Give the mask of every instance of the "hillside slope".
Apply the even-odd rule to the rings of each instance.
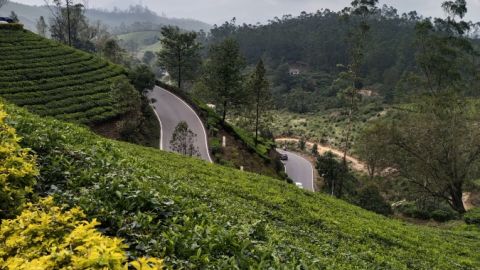
[[[326,195],[309,193],[267,177],[241,172],[189,158],[101,138],[83,128],[48,118],[35,116],[9,104],[6,109],[10,117],[8,121],[23,138],[22,145],[31,148],[37,153],[41,172],[37,186],[40,195],[53,194],[59,201],[82,207],[90,218],[97,218],[105,227],[101,229],[107,234],[125,238],[132,256],[148,254],[164,258],[166,264],[175,268],[194,269],[397,269],[478,269],[480,265],[480,231],[472,227],[461,227],[454,231],[415,226],[382,217]]]
[[[100,21],[111,28],[114,28],[122,25],[122,23],[127,26],[136,22],[147,22],[152,24],[173,25],[188,30],[198,31],[202,29],[207,31],[212,27],[205,23],[191,19],[182,19],[162,17],[152,12],[122,12],[114,13],[102,10],[88,9],[86,13],[87,18],[92,22]],[[15,1],[9,1],[0,11],[0,16],[8,16],[12,10],[18,15],[21,22],[24,23],[26,28],[32,31],[36,31],[36,20],[41,16],[48,20],[51,16],[51,11],[44,6],[32,6],[14,2]]]
[[[123,105],[125,101],[119,100],[112,92],[112,84],[119,82],[129,83],[123,68],[109,63],[97,57],[41,37],[26,30],[12,29],[16,27],[20,29],[20,25],[0,25],[0,96],[18,105],[27,107],[31,111],[43,116],[53,116],[59,119],[87,124],[102,122],[124,114],[128,108]]]

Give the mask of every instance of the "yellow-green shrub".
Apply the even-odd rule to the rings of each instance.
[[[0,226],[0,269],[17,270],[54,269],[128,269],[129,265],[138,270],[151,270],[163,268],[163,261],[155,258],[142,258],[128,263],[124,249],[126,247],[119,238],[113,238],[104,236],[94,228],[100,224],[95,220],[89,222],[85,220],[85,215],[81,209],[76,208],[66,211],[54,204],[52,197],[48,197],[35,204],[30,203],[26,205],[25,209],[16,219],[4,220]]]
[[[12,217],[18,213],[19,208],[25,201],[25,197],[32,193],[32,188],[35,183],[35,177],[38,173],[35,162],[35,157],[31,154],[29,149],[22,148],[18,143],[20,139],[16,134],[16,130],[5,123],[7,115],[0,103],[0,219]]]

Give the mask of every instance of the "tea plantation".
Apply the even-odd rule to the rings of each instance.
[[[31,111],[42,116],[53,116],[62,120],[87,124],[102,122],[123,114],[125,109],[121,101],[116,99],[111,93],[112,83],[116,80],[128,80],[124,75],[125,71],[121,67],[111,64],[92,55],[46,39],[22,29],[20,25],[0,25],[0,96],[18,105],[27,107]]]
[[[306,192],[285,183],[259,175],[246,173],[197,160],[102,138],[74,124],[67,124],[48,117],[38,117],[11,104],[5,107],[9,117],[6,122],[17,129],[17,133],[23,137],[22,146],[31,148],[36,154],[40,169],[36,190],[38,196],[53,195],[58,202],[81,207],[90,220],[96,218],[102,225],[101,232],[126,239],[131,257],[151,256],[162,258],[169,268],[180,269],[440,269],[480,269],[480,230],[474,225],[461,225],[451,229],[439,229],[411,225],[374,214],[326,195]]]

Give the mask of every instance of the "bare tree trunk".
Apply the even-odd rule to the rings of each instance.
[[[259,117],[260,97],[260,90],[257,90],[256,110],[256,115],[255,132],[255,146],[259,145],[258,144],[258,140],[259,124]]]
[[[67,14],[67,19],[68,41],[68,45],[71,46],[72,46],[71,37],[71,30],[70,13],[70,0],[66,0]]]
[[[223,106],[223,110],[222,123],[225,123],[227,111],[227,101],[224,101]]]
[[[179,89],[180,90],[181,90],[182,76],[181,57],[182,58],[181,54],[181,50],[179,50],[178,55],[178,68],[177,66],[178,70],[178,76],[177,74],[178,78],[177,85]]]
[[[453,186],[450,191],[451,199],[451,205],[454,210],[461,214],[464,214],[466,211],[463,201],[463,190],[461,186],[461,184],[457,184]]]

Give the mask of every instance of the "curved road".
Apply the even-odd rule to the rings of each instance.
[[[156,86],[153,90],[149,91],[147,95],[150,101],[154,98],[155,102],[152,102],[152,106],[160,122],[161,127],[160,142],[160,150],[171,151],[170,146],[170,142],[175,128],[181,121],[185,121],[193,132],[197,135],[195,143],[200,153],[201,158],[207,161],[212,162],[209,152],[206,131],[201,120],[192,108],[180,98],[165,89]]]
[[[350,162],[351,166],[352,169],[359,172],[368,173],[368,171],[365,164],[361,161],[351,156],[347,156],[347,161]],[[343,152],[337,149],[319,144],[317,144],[318,148],[318,153],[320,154],[324,154],[327,152],[331,152],[335,155],[339,157],[343,157]],[[278,138],[274,140],[277,142],[293,142],[298,143],[299,139],[295,138]],[[307,140],[306,144],[308,148],[312,148],[315,143],[313,142],[308,142]]]
[[[287,175],[295,182],[302,183],[304,189],[315,192],[314,185],[314,170],[311,162],[295,153],[289,152],[279,149],[276,150],[281,154],[288,154],[288,160],[283,162],[285,166]]]

